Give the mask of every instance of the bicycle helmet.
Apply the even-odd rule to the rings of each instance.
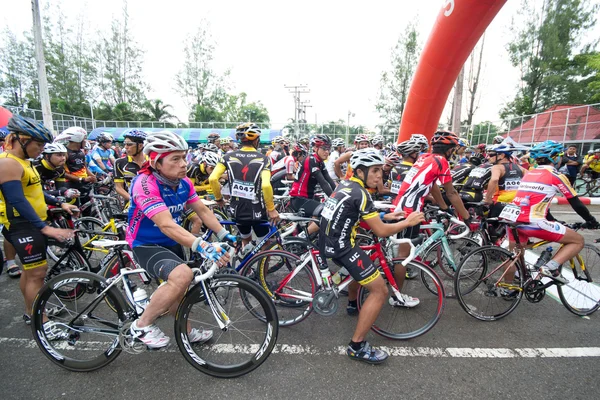
[[[27,136],[36,141],[48,143],[53,141],[53,134],[40,122],[38,122],[33,119],[17,115],[13,115],[8,122],[7,127],[8,131],[14,133],[19,137],[20,135]]]
[[[0,140],[4,140],[5,138],[9,133],[8,129],[4,127],[0,128]]]
[[[504,141],[504,137],[497,135],[492,140],[492,144],[499,144],[503,142]]]
[[[281,144],[287,141],[285,139],[283,136],[275,136],[272,141],[272,145],[274,146],[278,144]]]
[[[497,144],[490,147],[489,150],[490,151],[504,154],[508,156],[512,155],[513,152],[518,150],[512,145],[514,144],[511,143],[508,143],[504,144]]]
[[[362,142],[370,142],[368,135],[364,134],[357,134],[354,140],[355,145],[356,144]]]
[[[397,166],[401,165],[402,161],[402,160],[398,154],[394,153],[389,153],[384,159],[386,164],[393,166]]]
[[[458,142],[460,147],[469,147],[469,143],[466,139],[460,138]]]
[[[310,140],[308,136],[304,135],[305,136],[301,136],[298,140],[298,143],[305,144],[303,145],[308,145]]]
[[[214,131],[207,136],[207,139],[208,143],[215,143],[219,141],[220,141],[220,135]]]
[[[480,154],[474,154],[468,159],[469,163],[474,164],[472,165],[478,166],[482,164],[485,160],[485,156],[483,154],[479,153]]]
[[[110,133],[106,132],[102,132],[97,136],[96,141],[99,143],[113,142],[114,140],[114,138]]]
[[[486,145],[482,143],[478,145],[475,148],[483,152],[487,151],[486,150]],[[492,146],[490,148],[494,146],[492,144]]]
[[[420,152],[422,148],[422,142],[418,139],[414,139],[412,136],[409,140],[402,142],[396,146],[397,153],[402,154],[400,155],[406,156],[411,154]]]
[[[589,155],[591,155],[595,153],[596,152],[592,149],[591,149],[586,153]]]
[[[313,147],[321,147],[330,148],[331,146],[331,142],[330,138],[326,135],[322,134],[316,134],[310,138],[310,146]]]
[[[369,148],[371,149],[363,149],[355,151],[352,155],[350,159],[350,165],[353,170],[357,170],[360,166],[368,168],[372,166],[379,165],[383,165],[385,162],[385,160],[381,153],[375,149]]]
[[[396,144],[392,143],[388,143],[385,147],[388,152],[392,152],[393,153],[397,152],[397,148]]]
[[[144,145],[144,154],[148,155],[152,152],[160,154],[176,151],[185,151],[189,148],[187,142],[180,136],[170,131],[164,131],[154,132],[147,135]]]
[[[382,135],[376,135],[371,138],[370,142],[372,146],[381,145],[383,145],[384,141],[384,139]]]
[[[208,152],[217,153],[219,152],[219,148],[213,143],[207,143],[204,148],[205,149],[205,153]]]
[[[562,156],[564,151],[562,144],[558,142],[550,140],[548,140],[533,146],[530,150],[530,157],[537,160],[537,159],[546,158],[552,161],[557,156]]]
[[[46,144],[42,152],[44,154],[63,153],[67,153],[67,149],[63,144],[59,143],[49,143],[47,144]]]
[[[261,131],[257,124],[251,123],[245,123],[236,127],[236,139],[242,142],[247,141],[253,141],[259,138],[261,134]]]
[[[449,131],[436,131],[431,140],[432,147],[439,144],[445,145],[458,146],[460,138],[454,133]]]
[[[292,153],[299,153],[304,155],[308,154],[308,150],[306,146],[301,143],[295,143],[292,149]]]
[[[131,129],[126,131],[125,131],[123,135],[124,138],[128,138],[132,141],[138,143],[143,143],[147,136],[148,135],[144,132],[140,130],[136,129]]]
[[[336,138],[331,141],[331,146],[335,148],[345,146],[345,143],[343,139],[339,138]]]
[[[202,156],[202,162],[203,162],[208,166],[214,167],[219,163],[220,159],[220,158],[217,153],[212,152],[208,151],[210,152],[205,152]]]
[[[428,149],[429,145],[429,140],[422,134],[412,134],[410,140],[413,140],[421,146],[421,151],[424,151]]]

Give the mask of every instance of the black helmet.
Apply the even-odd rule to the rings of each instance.
[[[481,153],[476,153],[478,154],[473,154],[469,159],[469,163],[473,164],[473,165],[477,166],[481,165],[484,161],[485,160],[485,156]]]

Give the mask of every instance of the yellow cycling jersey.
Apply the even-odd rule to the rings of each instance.
[[[589,167],[590,169],[595,172],[600,172],[600,158],[597,158],[593,155],[592,154],[586,163],[590,166]]]
[[[21,159],[9,153],[1,153],[0,158],[10,158],[16,160],[23,168],[23,173],[21,181],[25,197],[41,220],[46,220],[47,216],[47,206],[45,202],[40,175],[34,167],[31,161]],[[7,204],[1,191],[0,192],[0,224],[4,224],[9,229],[11,221],[20,216],[17,210],[12,206]]]

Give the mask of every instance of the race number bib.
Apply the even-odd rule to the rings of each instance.
[[[414,168],[414,167],[410,169],[406,175],[406,176],[404,180],[405,181],[409,183],[412,183],[413,178],[415,177],[418,171],[418,169]]]
[[[400,190],[402,183],[399,181],[393,181],[390,188],[391,193],[396,194],[398,194]]]
[[[481,178],[485,176],[487,169],[485,168],[474,168],[476,169],[472,170],[469,176],[475,178]]]
[[[256,198],[255,187],[253,182],[247,182],[236,180],[234,180],[231,187],[231,196],[238,197],[250,200],[255,200]]]
[[[330,197],[324,204],[324,207],[321,214],[322,217],[330,221],[333,217],[334,212],[338,202],[336,199]]]
[[[499,218],[513,222],[517,221],[521,211],[519,206],[518,206],[511,204],[507,204],[502,211],[499,216]]]
[[[514,179],[512,180],[506,180],[505,183],[505,190],[517,190],[521,182],[520,179]]]

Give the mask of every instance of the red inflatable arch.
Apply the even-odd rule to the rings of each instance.
[[[6,127],[10,118],[12,117],[12,113],[8,110],[2,107],[0,107],[0,128]]]
[[[411,85],[400,127],[398,141],[408,140],[413,133],[420,133],[430,138],[436,130],[448,96],[463,65],[484,32],[493,19],[506,2],[506,0],[445,0],[432,31],[424,48]]]

